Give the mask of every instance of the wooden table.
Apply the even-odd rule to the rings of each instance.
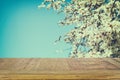
[[[54,58],[21,58],[15,59],[17,58],[12,58],[10,59],[6,58],[4,59],[0,59],[0,80],[49,80],[49,79],[53,80],[57,79],[58,80],[70,80],[68,79],[75,80],[99,80],[120,80],[120,58],[85,58],[76,59],[66,58],[58,58],[60,59]]]

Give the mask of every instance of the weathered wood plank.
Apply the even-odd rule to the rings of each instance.
[[[19,59],[0,59],[0,80],[15,80],[20,79],[22,80],[27,79],[31,80],[40,79],[73,79],[73,80],[78,79],[78,80],[83,79],[87,79],[85,80],[92,79],[90,80],[96,79],[107,80],[105,79],[112,80],[120,80],[120,65],[119,61],[120,59],[104,58],[89,58],[71,59],[69,58],[57,59],[42,58],[38,59],[40,58],[33,59],[35,58],[30,58],[26,59],[23,58]]]
[[[102,58],[106,61],[105,62],[113,65],[117,67],[118,68],[115,68],[120,70],[120,63],[113,58]]]
[[[114,80],[119,80],[120,78],[120,72],[112,71],[106,71],[98,72],[100,71],[95,71],[91,72],[93,71],[90,71],[86,72],[84,74],[84,72],[77,74],[68,74],[70,73],[66,74],[14,74],[4,75],[0,75],[0,79],[5,80],[6,79],[10,80],[13,79],[11,80],[15,79],[13,80],[22,79],[20,80],[25,79],[30,79],[28,80],[32,79],[30,80],[35,79],[33,80],[38,79],[45,79],[43,80],[48,79],[53,79],[51,80],[56,79],[62,79],[60,80],[65,79],[71,79],[75,80],[78,79],[78,80],[82,79],[83,80],[83,79],[90,80],[88,79],[94,80],[92,79],[96,80],[95,79],[99,80],[97,79],[102,80],[111,80],[109,79]]]

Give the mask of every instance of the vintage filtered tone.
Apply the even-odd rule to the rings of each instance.
[[[13,58],[15,59],[0,59],[0,79],[3,80],[25,80],[23,79],[32,80],[50,80],[48,79],[55,80],[63,80],[67,79],[66,80],[70,79],[75,80],[84,80],[82,79],[89,80],[108,80],[120,80],[120,59],[116,58],[115,59],[107,58],[98,58],[94,59],[90,58],[86,59],[85,58],[77,59],[71,59],[65,58],[57,59],[53,58],[55,59],[45,58],[46,59],[41,58],[41,59],[38,58],[34,59],[36,58],[23,59],[25,58],[17,59]]]

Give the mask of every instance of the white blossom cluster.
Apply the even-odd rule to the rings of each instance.
[[[72,46],[72,50],[70,56],[71,57],[75,58],[86,57],[93,57],[97,58],[108,57],[120,57],[120,0],[71,0],[71,2],[68,2],[64,0],[44,0],[44,2],[40,5],[38,6],[39,8],[44,7],[48,9],[52,8],[57,11],[59,12],[63,12],[65,14],[65,18],[61,21],[60,22],[61,25],[67,25],[74,24],[75,26],[75,28],[68,32],[65,36],[65,42],[70,43]],[[88,48],[90,49],[86,52],[81,50],[80,46],[83,46],[84,48]]]

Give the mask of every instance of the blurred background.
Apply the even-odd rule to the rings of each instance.
[[[69,57],[70,47],[70,45],[61,40],[61,41],[54,44],[54,41],[58,39],[59,37],[59,36],[63,35],[67,32],[73,27],[71,26],[62,27],[57,24],[59,21],[60,20],[64,18],[64,15],[62,14],[57,14],[54,10],[38,9],[37,5],[38,6],[44,0],[0,0],[0,58],[65,58]]]

